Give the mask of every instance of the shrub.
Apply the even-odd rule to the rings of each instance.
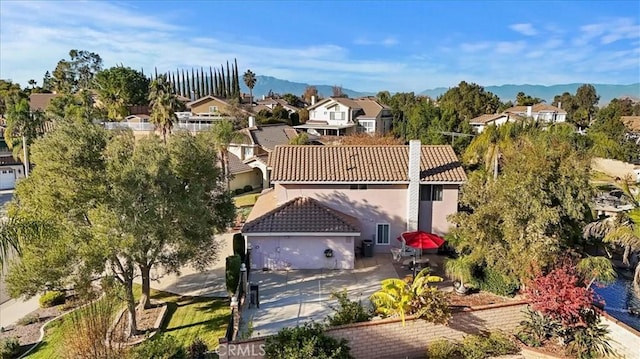
[[[350,350],[347,340],[343,339],[339,340],[326,335],[321,324],[313,323],[306,323],[302,326],[288,328],[284,328],[275,335],[267,338],[265,349],[265,357],[268,359],[304,359],[308,358],[327,359],[351,359]]]
[[[240,256],[236,255],[228,256],[226,259],[225,278],[227,291],[231,297],[235,293],[239,283],[240,279],[240,271],[241,261]]]
[[[590,326],[579,328],[573,332],[573,340],[568,344],[567,353],[580,359],[589,359],[612,356],[615,352],[609,343],[608,336],[609,331],[604,326],[599,323],[596,323]]]
[[[463,359],[463,357],[459,343],[445,340],[438,340],[428,345],[426,355],[426,359]]]
[[[11,337],[0,340],[0,359],[8,359],[16,357],[20,349],[20,345],[19,341],[17,337]]]
[[[238,188],[234,190],[234,194],[237,196],[243,194],[244,192],[245,191],[241,188]]]
[[[525,311],[525,315],[526,319],[520,322],[518,333],[516,335],[522,342],[529,346],[536,347],[541,346],[543,342],[555,335],[559,331],[560,327],[559,323],[553,321],[540,314],[539,312],[527,308]]]
[[[371,319],[371,314],[364,307],[361,302],[361,300],[355,301],[350,300],[347,296],[347,291],[345,290],[339,292],[332,292],[331,297],[338,300],[338,308],[332,307],[335,312],[334,316],[328,316],[327,319],[330,326],[335,326],[368,321]]]
[[[63,339],[64,347],[65,352],[69,358],[110,358],[121,357],[124,351],[123,347],[119,344],[122,340],[123,335],[118,335],[112,336],[110,341],[105,341],[119,304],[115,299],[104,298],[104,299],[90,303],[85,307],[70,314],[65,322],[67,334]]]
[[[196,338],[189,346],[187,350],[187,357],[190,359],[205,359],[207,351],[208,351],[208,347],[204,341],[200,338]]]
[[[39,301],[40,307],[45,308],[54,306],[64,304],[65,300],[65,293],[60,291],[50,291],[45,293],[40,297]]]
[[[145,341],[129,352],[129,359],[186,359],[186,353],[184,349],[172,335],[157,335],[151,339]]]
[[[240,256],[242,262],[244,262],[245,258],[245,241],[244,236],[240,233],[236,233],[233,237],[233,254],[236,255]]]
[[[519,284],[517,280],[508,277],[486,266],[481,272],[481,276],[478,281],[481,290],[504,296],[514,296],[519,288]]]
[[[253,191],[253,187],[250,185],[245,185],[243,188],[244,192],[249,192]]]
[[[40,321],[40,316],[36,313],[31,313],[33,314],[28,314],[18,320],[17,323],[18,325],[25,326],[31,324],[36,323]]]
[[[465,359],[483,359],[492,357],[518,353],[520,351],[518,346],[507,336],[499,332],[493,332],[488,335],[490,336],[473,335],[463,338],[461,351]]]

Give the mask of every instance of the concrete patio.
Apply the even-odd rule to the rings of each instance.
[[[247,337],[249,325],[253,328],[252,337],[257,337],[275,334],[284,327],[293,327],[310,321],[321,322],[334,312],[331,308],[337,301],[330,299],[331,292],[346,289],[351,300],[362,299],[364,305],[369,305],[368,297],[380,288],[380,283],[383,279],[404,277],[411,274],[411,270],[399,262],[393,262],[391,254],[377,254],[372,258],[357,258],[354,270],[319,270],[259,271],[252,272],[250,282],[259,285],[260,309],[250,305],[250,297],[247,295],[247,304],[243,310],[239,336]],[[429,255],[434,271],[439,273],[442,269],[442,256]],[[439,287],[449,287],[450,283],[442,282]]]

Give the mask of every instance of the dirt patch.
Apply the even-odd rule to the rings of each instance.
[[[473,307],[494,304],[509,302],[517,300],[516,298],[512,298],[500,296],[487,292],[479,292],[466,295],[460,295],[452,292],[449,298],[451,306],[456,307],[464,308],[465,307]]]
[[[132,336],[128,336],[125,334],[128,327],[128,312],[126,311],[119,317],[114,330],[114,336],[112,336],[116,341],[127,344],[131,344],[139,342],[158,329],[155,325],[159,317],[163,314],[163,310],[166,304],[154,304],[151,308],[147,309],[136,307],[136,322],[138,330],[138,335]]]
[[[545,341],[542,346],[538,347],[530,347],[520,342],[520,347],[527,350],[547,354],[557,358],[571,358],[570,356],[566,356],[565,347],[551,341]]]

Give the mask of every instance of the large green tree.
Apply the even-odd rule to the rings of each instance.
[[[0,116],[4,116],[7,110],[7,107],[12,103],[17,101],[21,98],[26,98],[27,94],[23,91],[18,83],[14,83],[10,80],[0,79]]]
[[[488,92],[480,85],[473,83],[468,83],[462,80],[459,85],[450,89],[437,99],[440,107],[453,109],[460,120],[469,120],[483,114],[491,114],[496,112],[500,106],[500,100],[495,94]]]
[[[176,95],[167,79],[166,75],[160,75],[150,83],[149,98],[151,109],[150,122],[152,123],[161,131],[164,142],[166,143],[166,136],[171,133],[174,121],[178,119],[175,112],[179,107],[179,102]]]
[[[465,209],[451,218],[458,227],[453,231],[452,242],[461,255],[480,260],[479,266],[485,265],[504,276],[522,283],[533,273],[553,261],[559,254],[571,249],[580,239],[582,225],[589,219],[589,204],[593,195],[589,181],[590,159],[585,153],[568,140],[564,131],[532,129],[514,139],[511,146],[502,153],[502,170],[496,180],[486,182],[486,175],[481,172],[472,172],[461,196],[460,204]]]
[[[98,95],[100,106],[106,110],[108,118],[113,120],[120,121],[129,114],[129,106],[136,105],[146,105],[149,101],[149,79],[140,72],[127,67],[117,66],[98,72],[95,76],[93,85]]]
[[[70,60],[64,59],[60,60],[52,74],[51,85],[52,89],[59,93],[74,93],[80,90],[86,90],[90,88],[94,77],[102,68],[102,59],[98,54],[84,50],[71,49],[69,53]]]
[[[141,306],[149,306],[150,274],[154,267],[161,272],[177,272],[182,265],[191,264],[201,269],[216,258],[217,246],[213,236],[227,227],[234,216],[234,208],[230,197],[223,187],[220,171],[212,160],[216,151],[204,137],[195,137],[184,131],[174,134],[166,145],[158,136],[152,135],[136,141],[131,131],[108,132],[94,125],[64,121],[51,133],[34,144],[33,157],[37,166],[30,178],[19,183],[10,213],[17,220],[46,219],[55,225],[56,230],[43,239],[34,238],[23,241],[21,262],[10,267],[7,283],[13,295],[32,295],[42,290],[80,284],[106,274],[114,276],[125,288],[132,333],[136,329],[135,310],[132,287],[135,276],[139,274],[142,278]]]

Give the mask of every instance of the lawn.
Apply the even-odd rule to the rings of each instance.
[[[233,199],[237,208],[240,208],[254,205],[260,193],[248,193],[250,194],[245,194],[234,197]]]
[[[196,338],[201,338],[208,346],[210,350],[215,349],[218,345],[218,339],[224,336],[230,315],[229,305],[226,299],[199,297],[182,297],[166,292],[152,290],[151,299],[166,302],[168,306],[166,318],[162,326],[162,331],[159,335],[170,335],[176,338],[182,345],[187,346]],[[67,328],[65,324],[69,322],[65,317],[53,322],[49,325],[43,342],[26,358],[35,359],[52,359],[61,357],[58,353],[62,346],[63,339],[67,333]],[[139,295],[139,287],[136,287],[136,294]]]

